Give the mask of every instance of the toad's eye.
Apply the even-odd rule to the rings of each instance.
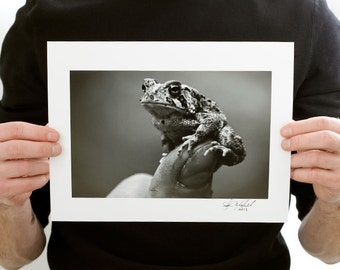
[[[169,87],[169,93],[171,97],[175,98],[179,97],[181,93],[181,89],[179,85],[172,85],[170,86]]]
[[[142,90],[145,94],[146,90],[146,87],[144,83],[142,86]]]

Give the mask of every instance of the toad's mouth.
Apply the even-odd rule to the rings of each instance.
[[[190,114],[186,109],[177,107],[172,105],[168,103],[157,102],[155,101],[151,102],[150,101],[146,102],[141,102],[141,105],[154,116],[157,117],[169,117],[174,114],[186,115]]]

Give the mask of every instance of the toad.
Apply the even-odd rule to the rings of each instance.
[[[162,83],[158,83],[155,79],[149,78],[145,78],[142,86],[143,94],[140,100],[141,104],[152,116],[153,125],[161,132],[161,140],[164,154],[167,154],[174,149],[178,148],[178,156],[185,151],[191,156],[196,146],[210,140],[210,145],[203,154],[205,156],[213,152],[218,158],[221,165],[233,166],[243,161],[245,157],[246,153],[242,138],[234,132],[233,128],[229,124],[226,116],[214,101],[205,96],[193,87],[183,84],[176,80],[172,80]]]

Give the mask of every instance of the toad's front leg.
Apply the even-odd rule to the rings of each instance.
[[[207,140],[208,139],[213,139],[209,137],[213,137],[215,136],[211,136],[214,132],[211,128],[211,127],[204,124],[201,124],[197,129],[194,134],[189,135],[182,138],[183,142],[184,141],[179,150],[179,154],[185,149],[187,149],[189,155],[191,155],[194,148],[199,144]]]
[[[193,134],[183,137],[183,141],[184,141],[179,150],[179,154],[185,149],[187,149],[188,153],[191,154],[195,146],[209,139],[211,140],[215,140],[216,135],[223,127],[227,123],[226,118],[223,114],[211,113],[198,113],[196,116],[199,123],[198,127]]]
[[[205,151],[204,155],[206,155],[210,152],[220,152],[221,158],[221,163],[228,166],[232,166],[237,164],[243,161],[246,155],[246,150],[243,141],[241,137],[235,134],[234,130],[228,125],[222,129],[218,135],[217,141],[212,142],[210,148]]]
[[[178,152],[178,154],[180,154],[182,153],[184,149],[188,149],[187,150],[190,156],[191,155],[192,149],[200,142],[199,138],[196,134],[189,135],[182,138],[184,142],[183,143],[179,149]]]

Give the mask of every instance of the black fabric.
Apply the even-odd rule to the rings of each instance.
[[[294,181],[291,181],[291,193],[296,196],[296,207],[298,210],[298,218],[301,220],[306,216],[313,206],[315,199],[316,201],[316,196],[314,193],[313,187],[312,185],[308,185]]]
[[[47,124],[47,92],[46,41],[91,40],[150,41],[295,41],[294,118],[299,119],[320,115],[339,116],[340,100],[340,45],[339,23],[328,9],[324,0],[213,0],[173,0],[169,1],[133,0],[58,0],[28,0],[25,6],[18,12],[17,20],[4,41],[0,70],[4,86],[4,95],[0,105],[0,122],[19,120],[40,124]],[[240,269],[289,269],[289,253],[280,234],[281,224],[149,223],[86,223],[54,222],[52,228],[52,234],[47,255],[52,269]],[[299,217],[303,218],[313,204],[315,196],[310,185],[292,184],[292,192],[297,198],[300,212]],[[46,226],[49,209],[48,184],[45,189],[34,193],[31,200],[38,219]]]
[[[289,258],[287,250],[281,237],[276,238],[281,225],[277,224],[208,224],[200,223],[196,224],[182,223],[59,223],[54,223],[49,249],[49,261],[53,265],[52,269],[106,269],[202,269],[289,269]]]

